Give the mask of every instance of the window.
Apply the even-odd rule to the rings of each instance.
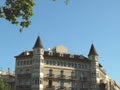
[[[63,53],[59,53],[59,56],[62,57],[63,57]]]
[[[61,62],[61,66],[63,66],[63,62]]]
[[[54,53],[50,50],[48,53],[48,55],[52,56],[53,54]]]
[[[21,70],[20,68],[20,74],[24,73],[23,72],[22,68]]]
[[[88,67],[85,63],[85,69],[89,68]]]
[[[17,66],[21,65],[20,64],[19,60],[18,62],[17,60]]]
[[[77,64],[74,64],[74,68],[77,68]]]
[[[24,61],[24,65],[26,65],[26,61]]]
[[[51,68],[49,71],[49,76],[53,76],[52,75],[53,70]]]
[[[74,55],[70,54],[70,58],[74,58]]]
[[[29,60],[27,60],[27,65],[29,65]]]
[[[35,78],[35,84],[39,84],[39,78]]]
[[[64,86],[64,81],[60,80],[60,88],[63,88]]]
[[[41,52],[39,51],[41,50],[37,49],[37,53]]]
[[[53,61],[53,65],[57,64],[56,63],[56,61]]]
[[[84,69],[84,64],[82,64],[82,69]]]
[[[59,60],[57,63],[58,67],[60,64]]]
[[[68,67],[72,66],[70,65],[72,64],[68,63]]]
[[[90,73],[92,74],[92,77],[96,77],[96,73],[94,72]]]
[[[18,83],[20,87],[22,84],[22,80],[19,80]]]
[[[49,64],[49,62],[50,61],[46,60],[46,64]]]
[[[28,68],[26,71],[26,73],[29,73],[30,72]]]
[[[84,73],[82,71],[80,74],[80,79],[83,79],[84,75]]]
[[[25,85],[30,85],[30,80],[25,80]]]
[[[81,64],[78,64],[78,68],[80,69],[81,68]]]
[[[72,71],[71,73],[71,77],[75,77],[75,72]]]
[[[43,84],[43,80],[44,79],[40,78],[40,84]]]
[[[32,60],[30,60],[30,64],[32,64]]]
[[[50,65],[52,65],[52,61],[50,61]]]
[[[48,85],[50,87],[52,87],[52,80],[49,80]]]
[[[62,70],[61,69],[60,76],[62,77],[64,75],[64,71]]]
[[[36,58],[36,63],[39,63],[40,61],[40,59],[38,58]]]
[[[64,66],[66,66],[66,62],[64,62]]]
[[[74,88],[75,86],[75,82],[73,81],[71,81],[71,87]]]
[[[23,61],[21,61],[20,64],[23,65]]]
[[[72,63],[72,67],[74,67],[74,63]]]

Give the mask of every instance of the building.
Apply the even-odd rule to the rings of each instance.
[[[82,55],[70,54],[65,46],[57,46],[51,50],[45,51],[39,36],[38,36],[32,51],[25,51],[20,54],[16,56],[15,55],[16,60],[15,73],[15,86],[16,90],[120,90],[120,88],[116,83],[116,82],[111,79],[106,73],[103,69],[101,64],[99,62],[99,56],[95,49],[93,44],[91,45],[90,50],[88,54],[88,57],[86,57]]]
[[[0,79],[2,79],[2,80],[10,85],[10,90],[15,90],[15,74],[11,73],[10,69],[9,67],[7,72],[6,72],[1,69],[0,72]]]

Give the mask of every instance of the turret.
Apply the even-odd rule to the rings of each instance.
[[[97,52],[96,53],[96,49],[95,49],[93,44],[92,43],[88,56],[89,59],[94,61],[98,61],[98,56],[99,56]]]
[[[44,53],[44,48],[41,41],[40,37],[38,35],[38,37],[33,48],[33,54],[36,55],[34,54],[39,54],[43,55]]]
[[[38,37],[33,48],[33,65],[32,68],[33,68],[32,72],[33,70],[32,75],[33,82],[32,86],[33,90],[43,90],[43,81],[44,73],[43,75],[44,61],[44,48],[41,41],[39,35]]]
[[[91,77],[93,81],[91,83],[91,87],[92,85],[91,90],[99,90],[99,83],[98,85],[99,81],[99,66],[98,57],[98,53],[96,51],[96,49],[95,49],[93,44],[92,44],[89,52],[88,57],[91,61]]]

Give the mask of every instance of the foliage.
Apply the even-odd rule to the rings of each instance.
[[[27,28],[31,23],[31,22],[30,18],[34,15],[33,10],[33,9],[35,5],[35,0],[6,0],[5,3],[5,5],[1,7],[0,8],[0,18],[4,18],[13,24],[21,26],[20,31],[21,32],[23,28]],[[63,1],[67,4],[68,4],[69,0],[67,0]],[[55,1],[57,0],[53,0],[51,1]]]
[[[34,0],[6,0],[5,5],[4,6],[0,8],[0,18],[4,18],[9,21],[13,24],[20,25],[21,27],[20,31],[23,29],[21,28],[26,28],[30,25],[31,21],[30,20],[31,16],[33,16],[33,8],[35,4],[34,5]]]
[[[2,80],[0,78],[0,90],[10,90],[10,86]]]

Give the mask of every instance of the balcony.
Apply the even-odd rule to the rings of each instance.
[[[88,88],[80,88],[80,90],[88,90]]]
[[[17,74],[17,78],[31,78],[31,74],[29,73],[25,74]]]
[[[18,85],[20,86],[16,86],[16,90],[31,90],[31,85]]]
[[[66,79],[66,76],[64,75],[57,75],[57,78],[60,79]]]
[[[77,88],[75,87],[70,87],[69,90],[77,90]]]
[[[45,86],[43,90],[55,90],[55,86],[51,86],[47,85],[48,86]]]
[[[44,77],[45,80],[50,79],[56,78],[55,77],[55,75],[53,74],[48,74]]]
[[[80,81],[88,81],[88,78],[86,77],[82,77],[81,76]]]
[[[76,76],[68,76],[68,79],[71,80],[76,80]]]
[[[58,86],[57,89],[58,90],[66,90],[66,87],[62,86]]]

